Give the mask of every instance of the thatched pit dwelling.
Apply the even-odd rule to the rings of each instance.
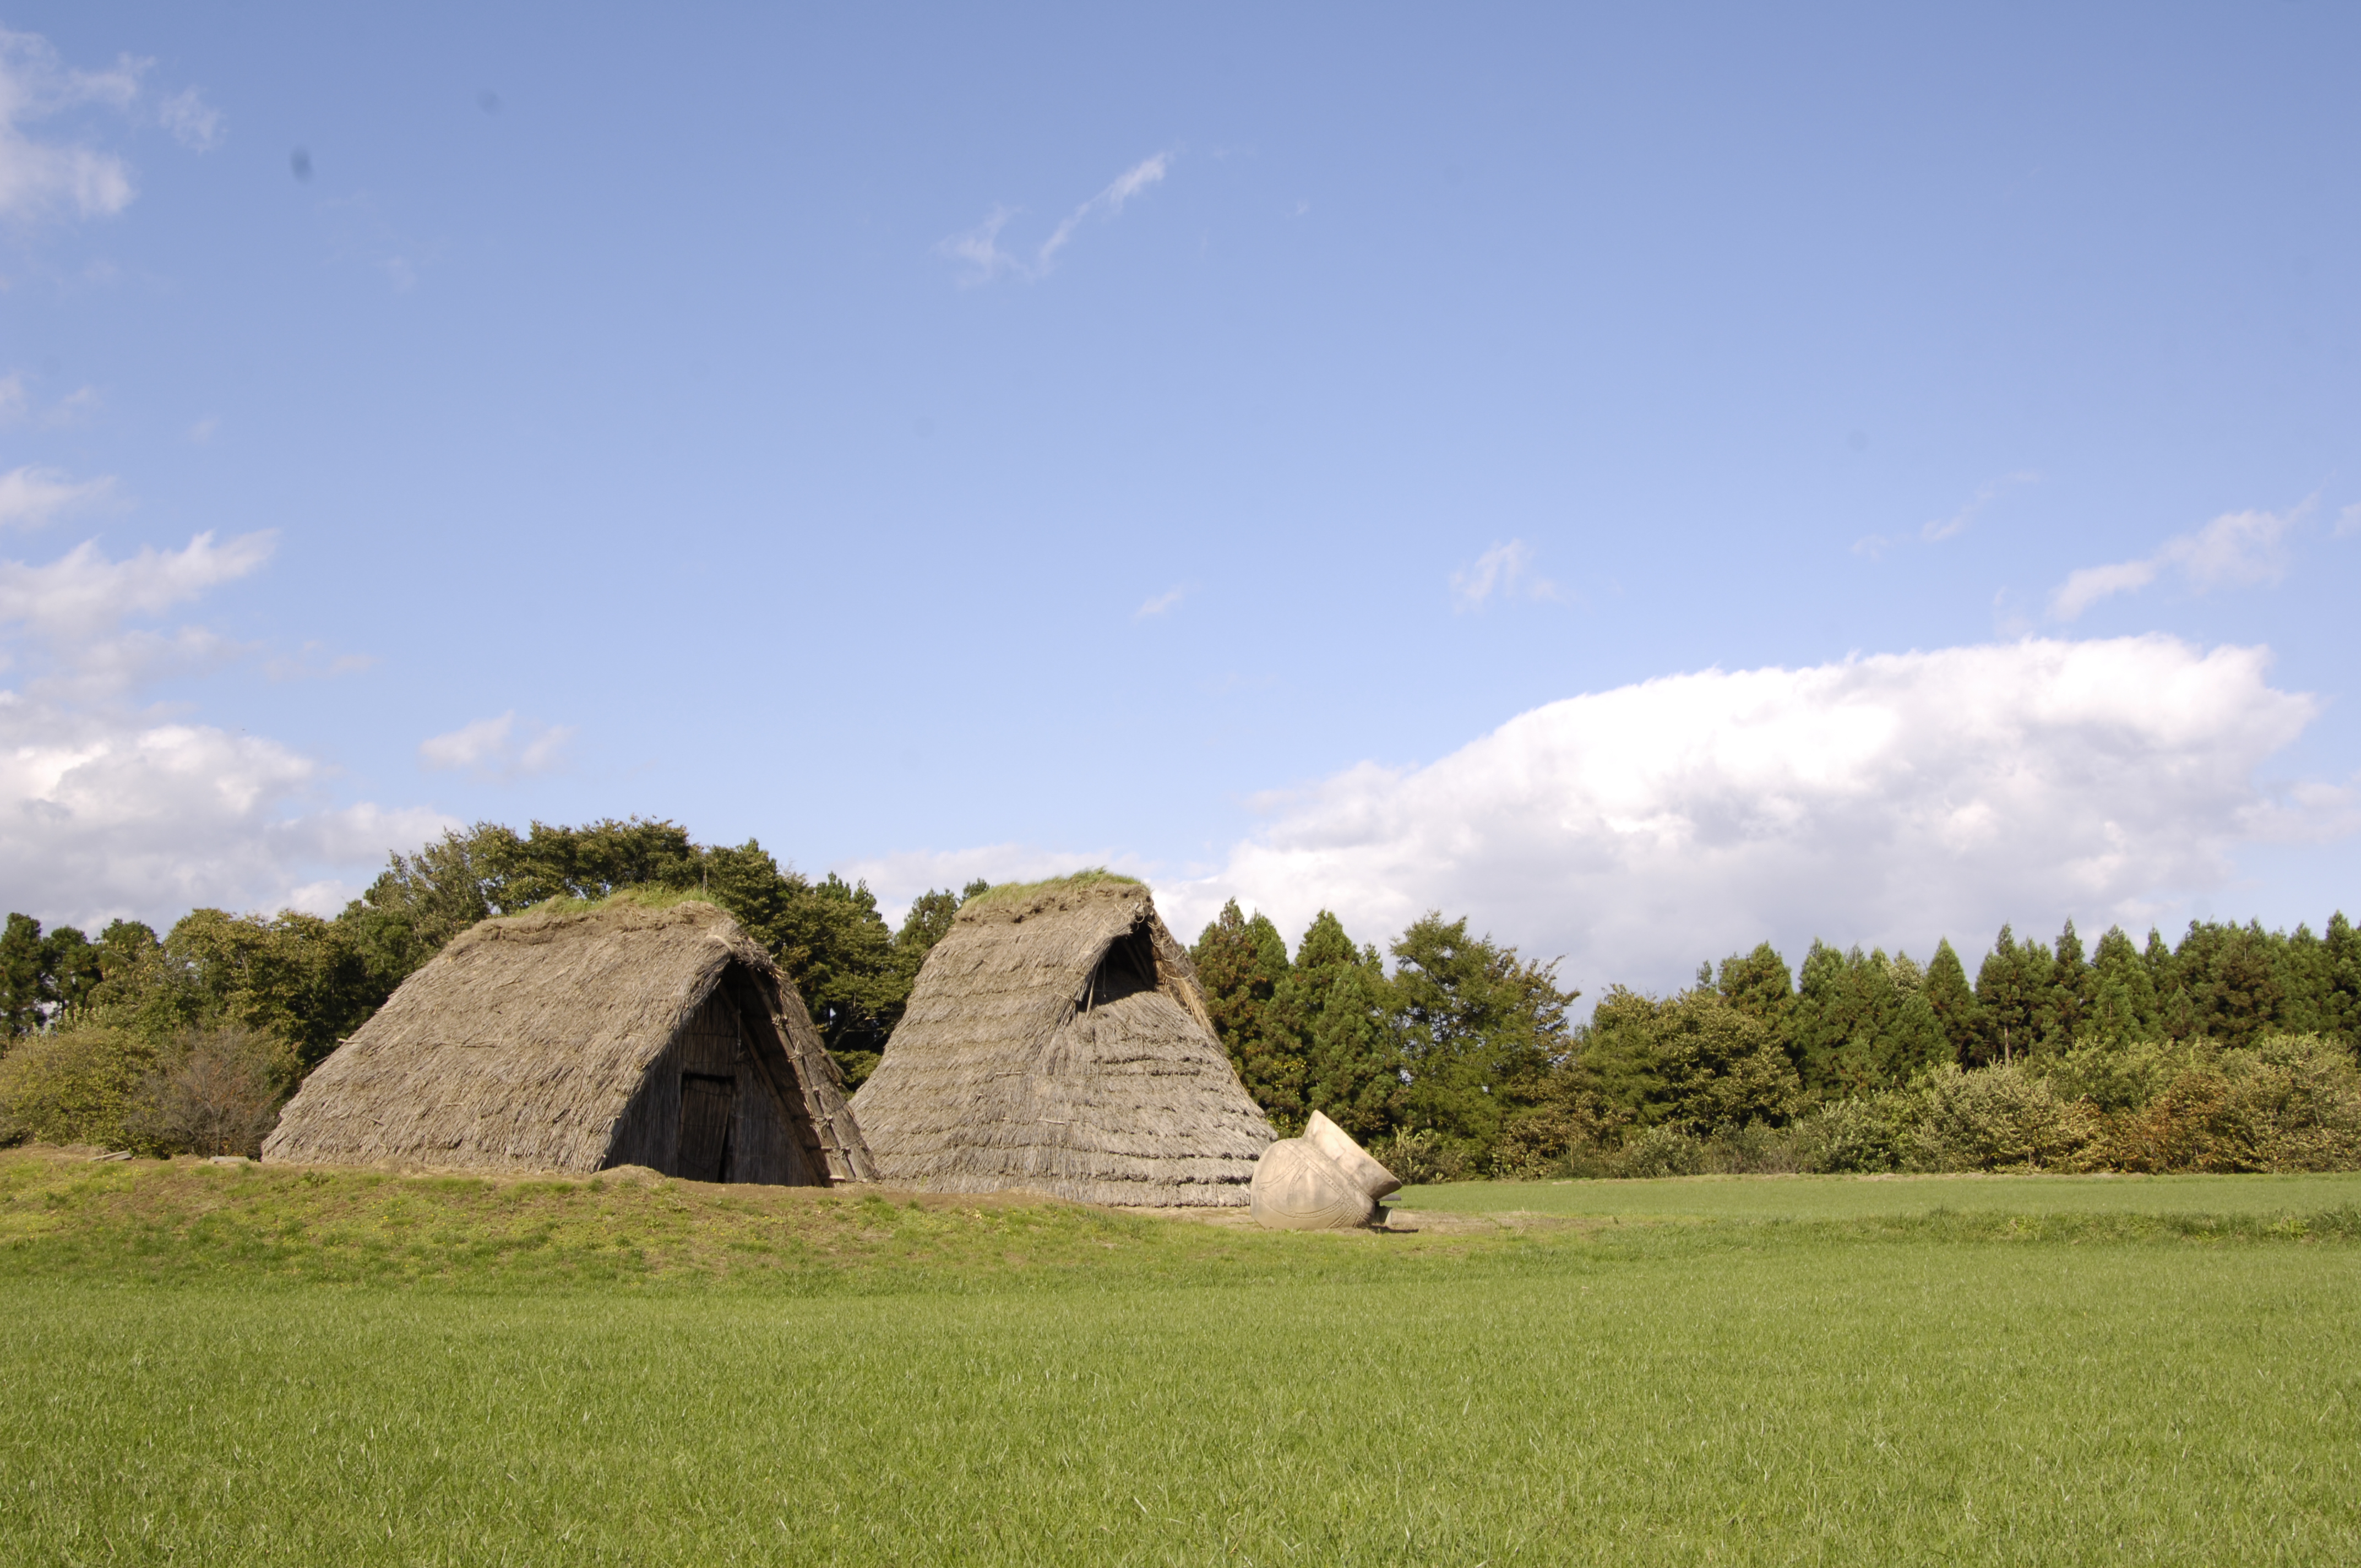
[[[265,1161],[589,1171],[629,1164],[701,1181],[823,1185],[872,1177],[873,1168],[836,1072],[795,988],[726,912],[700,901],[659,906],[624,895],[588,908],[488,920],[467,931],[401,985],[383,1007],[310,1075],[262,1148]]]
[[[1158,916],[1146,886],[1098,872],[1023,887],[994,888],[970,899],[922,966],[904,1017],[852,1103],[884,1181],[936,1191],[975,1192],[1025,1189],[1092,1203],[1143,1207],[1246,1205],[1257,1158],[1275,1135],[1240,1083],[1213,1031],[1190,958]]]

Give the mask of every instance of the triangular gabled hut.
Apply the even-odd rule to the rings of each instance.
[[[624,895],[585,909],[486,920],[454,939],[309,1076],[262,1148],[265,1160],[337,1164],[413,1162],[430,1166],[586,1172],[631,1164],[697,1180],[823,1186],[874,1174],[837,1073],[795,988],[727,913],[701,901],[660,906]]]
[[[971,898],[923,964],[902,1021],[852,1103],[884,1180],[943,1192],[1029,1189],[1085,1202],[1146,1207],[1245,1205],[1257,1158],[1275,1135],[1239,1081],[1212,1026],[1191,959],[1157,916],[1148,888],[1127,878],[1090,873],[1047,883],[990,889]]]

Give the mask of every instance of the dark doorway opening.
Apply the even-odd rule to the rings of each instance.
[[[681,1079],[681,1117],[677,1174],[683,1179],[722,1183],[730,1179],[731,1146],[737,1113],[737,1085],[735,1077],[684,1070]]]

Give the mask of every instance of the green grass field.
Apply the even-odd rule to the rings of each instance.
[[[1407,1189],[1398,1200],[1404,1208],[1457,1213],[1520,1212],[1591,1218],[1816,1221],[1922,1217],[1943,1210],[1963,1214],[2276,1216],[2361,1205],[2361,1172],[2285,1176],[2080,1176],[1698,1177],[1642,1180],[1578,1180],[1468,1183]]]
[[[24,1150],[0,1160],[0,1561],[32,1563],[2361,1562],[2361,1227],[2352,1179],[1926,1183],[1770,1179],[1425,1190],[1420,1206],[1561,1215],[1398,1235],[1285,1235],[1068,1208],[624,1183],[496,1183],[145,1164],[89,1167]]]

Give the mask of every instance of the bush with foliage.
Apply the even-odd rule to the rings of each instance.
[[[117,1150],[143,1142],[132,1132],[141,1095],[157,1064],[158,1047],[138,1032],[120,1027],[93,1026],[35,1036],[16,1042],[0,1060],[0,1141],[89,1144]]]

